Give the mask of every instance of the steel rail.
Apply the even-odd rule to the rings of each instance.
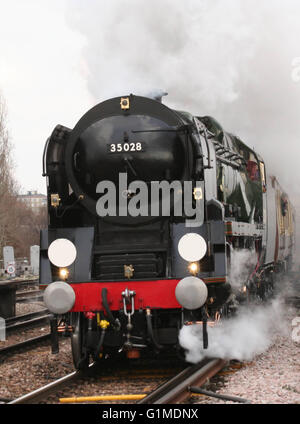
[[[27,314],[18,315],[11,317],[5,319],[6,326],[7,325],[9,325],[15,322],[30,320],[30,319],[38,317],[45,314],[45,313],[49,313],[48,309],[45,308],[39,311],[26,313]]]
[[[50,394],[58,388],[74,381],[82,375],[79,371],[75,371],[63,377],[37,389],[24,395],[9,402],[6,404],[29,404],[35,401],[43,399],[45,396]]]
[[[82,377],[87,377],[84,373],[76,370],[71,373],[33,391],[26,394],[7,403],[8,404],[29,404],[34,403],[31,401],[37,401],[45,398],[45,395],[49,395],[57,390],[57,389],[62,387],[68,383],[71,383]],[[95,368],[96,370],[97,364],[95,363],[90,363],[88,370],[89,372]]]
[[[198,364],[190,366],[162,385],[143,399],[136,403],[141,404],[170,404],[181,403],[192,396],[189,389],[192,385],[198,387],[203,385],[207,380],[213,376],[224,367],[229,362],[221,359],[205,359]]]
[[[33,345],[40,342],[50,339],[51,333],[47,333],[47,334],[28,339],[11,345],[0,348],[0,355],[2,354],[11,353],[21,348],[25,348]]]
[[[23,315],[11,318],[5,320],[6,330],[7,332],[21,328],[26,327],[28,327],[32,325],[40,323],[48,319],[49,319],[50,315],[49,311],[46,312],[46,310],[42,310],[37,312]]]
[[[41,290],[37,289],[32,289],[28,290],[17,290],[16,295],[17,297],[24,296],[30,296],[30,295],[42,293]]]
[[[36,295],[34,296],[17,297],[16,299],[16,303],[30,303],[38,301],[42,301],[43,299],[43,295]]]
[[[5,398],[0,397],[0,404],[5,404],[11,401],[11,399]]]
[[[32,299],[33,300],[42,300],[43,298],[43,293],[41,290],[37,289],[35,290],[25,290],[17,291],[16,294],[16,303],[23,303],[27,302]]]
[[[19,322],[14,323],[6,327],[6,330],[7,332],[19,329],[25,327],[29,327],[33,325],[39,324],[44,321],[48,319],[52,315],[48,314],[42,316],[25,321]]]
[[[38,285],[39,281],[38,277],[33,279],[14,279],[4,280],[0,280],[0,287],[3,286],[7,286],[14,287],[17,289],[20,287],[27,286]]]

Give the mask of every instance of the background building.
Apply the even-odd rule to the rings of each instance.
[[[27,194],[19,195],[18,194],[18,199],[26,204],[26,206],[30,208],[35,212],[39,212],[41,208],[46,207],[47,203],[47,196],[39,193],[36,191],[28,191]]]

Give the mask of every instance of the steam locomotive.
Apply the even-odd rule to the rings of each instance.
[[[95,106],[82,117],[72,130],[58,124],[46,143],[43,158],[43,175],[47,177],[49,226],[40,233],[40,286],[44,291],[44,302],[51,312],[52,350],[58,352],[57,331],[70,334],[74,364],[77,369],[87,367],[90,361],[123,355],[136,359],[145,352],[158,352],[179,349],[178,335],[182,326],[195,323],[203,327],[203,348],[209,344],[207,327],[234,313],[240,303],[256,297],[265,298],[274,288],[275,275],[291,268],[294,246],[294,212],[288,196],[280,186],[276,178],[267,174],[263,158],[234,135],[226,132],[214,118],[197,116],[168,108],[161,100],[132,95],[107,100]],[[234,281],[233,272],[237,251],[248,254],[243,276]]]

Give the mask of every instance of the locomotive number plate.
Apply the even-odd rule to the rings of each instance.
[[[145,151],[145,148],[144,143],[140,142],[126,142],[124,143],[115,143],[107,144],[107,147],[108,153],[115,153],[138,152]]]

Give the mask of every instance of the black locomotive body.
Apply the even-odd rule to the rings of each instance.
[[[194,117],[189,113],[171,110],[161,102],[148,98],[131,95],[111,99],[99,104],[85,114],[72,130],[58,125],[46,143],[43,162],[48,189],[49,226],[41,234],[40,286],[45,289],[45,303],[54,315],[54,325],[57,316],[61,318],[60,329],[71,332],[74,363],[77,368],[87,365],[90,357],[97,359],[123,352],[129,357],[138,357],[144,349],[157,351],[178,348],[178,334],[181,326],[196,322],[203,327],[204,348],[207,344],[206,321],[214,321],[231,314],[240,302],[252,296],[264,297],[273,288],[274,274],[291,266],[294,243],[294,216],[292,206],[275,178],[267,175],[263,159],[234,135],[226,133],[212,117]],[[243,278],[236,282],[233,276],[235,252],[249,253],[248,267]],[[99,216],[98,205],[110,206],[111,197],[104,201],[109,187],[115,190],[115,202],[110,214]],[[184,194],[184,182],[189,182],[188,190],[194,215],[185,213],[185,196],[175,198],[174,193]],[[153,181],[160,184],[158,207],[151,209]],[[170,200],[169,213],[164,214],[161,207],[165,195]],[[144,213],[128,214],[127,205],[135,201],[136,210]],[[139,197],[142,188],[149,190],[144,205]],[[174,213],[179,203],[182,214]],[[101,183],[106,183],[106,190],[102,190]]]

